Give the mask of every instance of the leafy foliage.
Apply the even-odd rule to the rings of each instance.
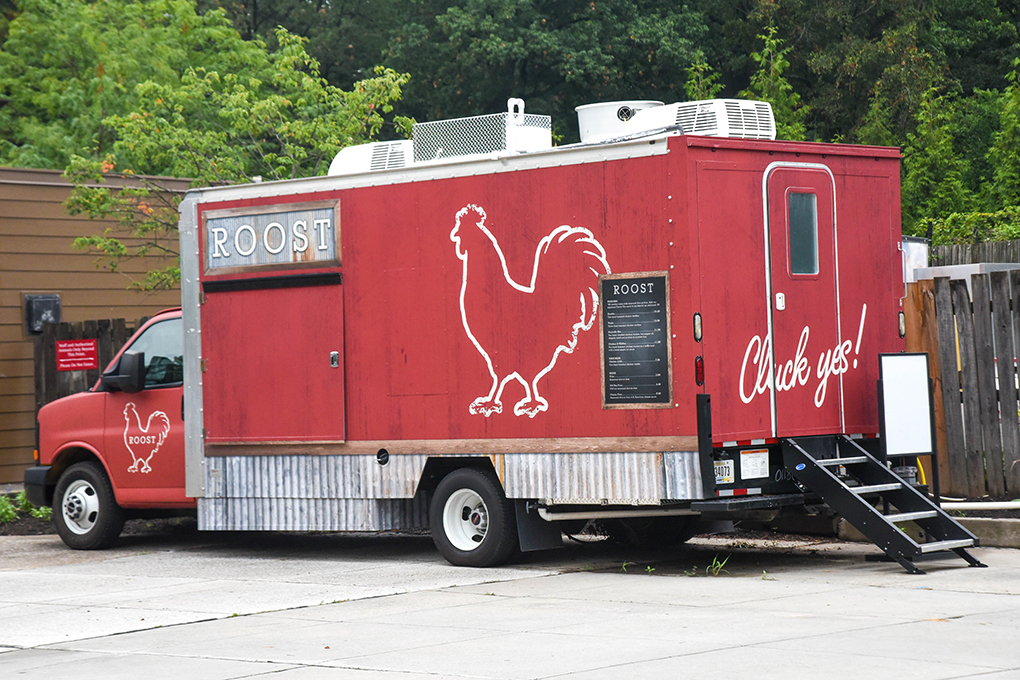
[[[0,523],[7,523],[15,521],[18,516],[16,506],[7,495],[0,495]]]
[[[345,92],[326,84],[318,75],[316,63],[303,51],[303,40],[281,30],[278,35],[282,49],[268,57],[275,76],[272,87],[257,78],[189,69],[176,88],[149,81],[139,85],[140,102],[136,111],[104,121],[118,134],[113,151],[101,160],[74,155],[66,171],[75,187],[67,206],[70,212],[96,219],[116,219],[120,228],[75,240],[75,247],[98,253],[109,270],[116,271],[125,259],[158,255],[169,259],[165,267],[149,270],[145,279],[132,285],[143,290],[175,288],[179,281],[177,220],[181,189],[167,177],[189,177],[194,186],[323,175],[337,149],[368,141],[380,131],[408,76],[385,70]],[[129,158],[133,167],[115,173],[120,158]],[[397,118],[393,123],[408,132],[411,121]]]
[[[1002,98],[999,130],[994,134],[993,143],[988,152],[988,156],[994,169],[994,196],[1001,204],[1020,205],[1020,156],[1017,151],[1020,147],[1020,71],[1020,57],[1013,64],[1014,68],[1008,75],[1009,85]]]
[[[149,81],[177,85],[181,74],[194,65],[223,73],[243,72],[261,50],[257,44],[243,41],[221,12],[198,15],[191,0],[147,0],[139,3],[120,0],[20,0],[21,14],[10,24],[10,34],[0,51],[0,94],[12,98],[12,103],[0,110],[0,161],[24,167],[64,168],[71,155],[93,151],[100,156],[111,151],[116,137],[106,121],[110,116],[127,114],[139,104],[138,83]]]
[[[695,101],[711,99],[715,98],[723,88],[723,84],[718,82],[720,77],[705,60],[704,52],[699,50],[694,57],[694,61],[688,69],[688,78],[684,88],[689,100]]]
[[[946,97],[937,95],[934,90],[929,90],[921,103],[916,131],[908,134],[908,144],[904,152],[906,170],[902,185],[902,194],[906,207],[903,215],[905,232],[913,233],[916,222],[970,208],[970,195],[963,183],[963,177],[967,171],[966,161],[955,152],[952,131],[951,108]]]
[[[955,212],[948,215],[922,219],[918,224],[917,231],[919,235],[930,235],[934,245],[971,244],[987,241],[1003,241],[1020,239],[1020,206],[1012,206],[993,212]]]
[[[799,96],[789,82],[783,75],[790,65],[787,56],[792,48],[783,46],[784,42],[776,36],[777,31],[774,26],[769,26],[764,34],[758,36],[764,43],[763,50],[750,54],[760,68],[751,76],[749,89],[740,93],[740,97],[768,101],[772,106],[776,121],[777,139],[804,140],[806,130],[804,121],[810,109],[803,105]]]
[[[699,14],[686,6],[643,0],[608,0],[586,3],[566,3],[556,0],[461,0],[452,4],[446,0],[422,0],[408,3],[411,16],[395,33],[384,59],[391,67],[413,73],[407,89],[406,111],[421,121],[503,111],[510,96],[525,98],[530,111],[552,114],[555,134],[576,139],[576,120],[572,109],[581,104],[618,99],[657,99],[675,101],[683,99],[688,71],[706,28]]]

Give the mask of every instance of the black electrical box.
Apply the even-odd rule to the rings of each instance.
[[[45,323],[61,323],[61,302],[59,294],[29,294],[24,296],[26,316],[26,329],[29,334],[37,335],[42,333]]]

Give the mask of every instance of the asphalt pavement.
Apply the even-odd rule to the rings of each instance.
[[[926,576],[907,575],[898,565],[865,561],[878,548],[826,538],[703,537],[668,553],[645,553],[600,543],[570,544],[563,550],[534,554],[511,566],[485,570],[451,567],[437,555],[426,536],[175,532],[123,537],[117,549],[100,552],[71,552],[54,536],[0,537],[0,678],[137,680],[267,678],[278,680],[345,678],[372,680],[690,678],[969,678],[1020,680],[1020,550],[989,547],[973,551],[989,568],[970,568],[957,558],[922,563]]]

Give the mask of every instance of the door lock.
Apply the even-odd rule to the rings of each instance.
[[[333,368],[339,368],[339,351],[334,351],[330,353],[330,366]]]

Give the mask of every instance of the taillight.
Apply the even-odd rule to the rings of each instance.
[[[693,326],[694,338],[695,342],[701,342],[702,338],[702,318],[700,313],[695,312],[693,319]]]
[[[704,362],[703,357],[699,355],[695,360],[695,376],[696,384],[699,386],[703,385],[705,379]]]

